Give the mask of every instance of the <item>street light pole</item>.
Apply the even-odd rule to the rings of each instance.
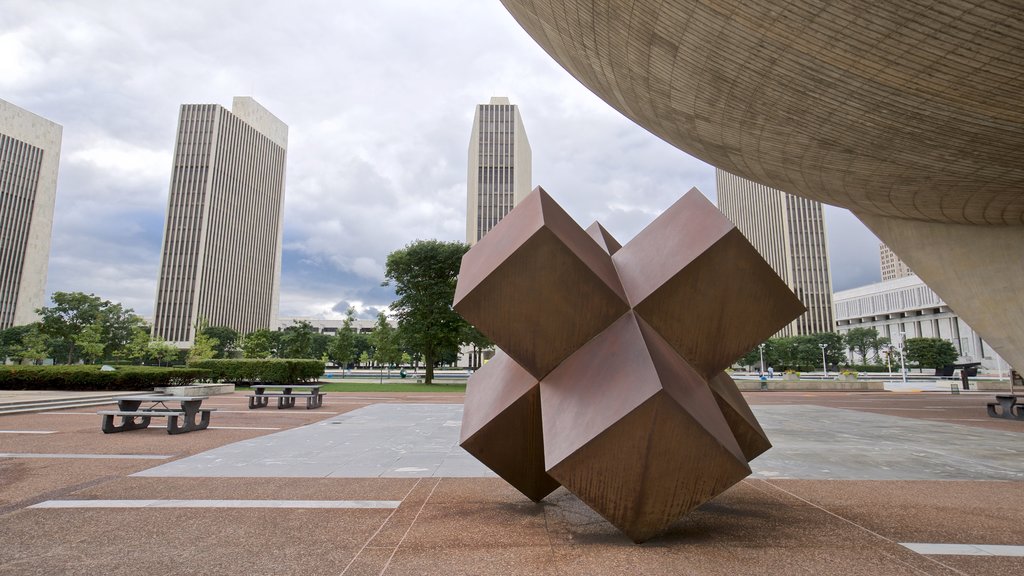
[[[901,367],[902,383],[905,385],[907,381],[906,375],[905,360],[904,356],[905,338],[906,332],[900,332],[901,337],[898,348],[900,353],[900,363]]]
[[[759,344],[760,356],[760,372],[764,374],[764,359],[763,357],[764,343],[760,343],[762,344]]]
[[[823,367],[824,377],[827,378],[828,374],[826,360],[825,351],[828,345],[824,343],[820,343],[819,346],[821,348],[822,356]]]

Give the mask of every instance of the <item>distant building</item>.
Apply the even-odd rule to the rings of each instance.
[[[281,266],[282,226],[288,127],[250,97],[235,97],[230,111],[216,104],[182,105],[180,112],[154,317],[154,335],[183,346],[193,341],[196,322],[201,316],[212,325],[228,326],[244,333],[271,327],[277,314]]]
[[[0,329],[33,323],[38,320],[35,310],[45,305],[45,293],[62,134],[61,126],[0,99]]]
[[[882,281],[886,281],[913,275],[915,274],[886,244],[879,242],[880,257],[881,277]]]
[[[467,219],[467,243],[473,245],[491,229],[517,204],[531,191],[531,150],[518,108],[503,97],[492,97],[489,103],[478,105],[475,113],[468,154]]]
[[[731,220],[759,253],[809,310],[778,332],[775,336],[790,336],[834,331],[831,281],[827,237],[821,202],[803,198],[738,177],[716,168],[716,186],[719,209]]]
[[[1008,369],[1004,360],[933,291],[919,277],[912,275],[838,292],[834,296],[836,331],[843,335],[854,328],[873,328],[896,345],[902,338],[926,337],[947,339],[955,346],[960,356],[959,362],[980,362],[983,368],[994,370]]]
[[[312,326],[315,332],[330,335],[334,335],[343,327],[344,319],[323,319],[307,317],[280,317],[275,320],[272,330],[280,331],[284,329],[300,322],[307,322]],[[376,320],[360,319],[353,319],[352,326],[353,331],[360,333],[369,333],[373,332],[377,322]],[[389,323],[393,326],[397,325],[389,319]]]

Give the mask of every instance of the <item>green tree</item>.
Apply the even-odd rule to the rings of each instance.
[[[958,357],[957,350],[951,342],[940,338],[911,338],[906,340],[905,348],[906,361],[915,363],[920,367],[940,368],[955,363]]]
[[[852,329],[845,334],[845,340],[848,348],[860,356],[862,364],[867,364],[868,353],[876,346],[878,346],[879,334],[875,328],[869,328],[859,327]]]
[[[332,339],[328,347],[328,355],[330,360],[345,370],[355,357],[355,336],[352,325],[355,319],[354,317],[355,311],[351,306],[346,312],[346,317],[343,322],[341,328]]]
[[[391,326],[383,312],[380,312],[374,330],[370,335],[370,340],[374,347],[374,359],[381,367],[386,366],[390,375],[390,368],[401,361],[402,355],[397,330]]]
[[[271,356],[274,350],[275,340],[273,332],[268,329],[258,329],[244,336],[241,342],[241,348],[245,358],[267,358]]]
[[[26,336],[34,331],[38,333],[38,325],[34,324],[15,326],[4,330],[0,330],[0,364],[5,359],[9,358],[13,361],[17,362],[23,359],[23,354],[25,350],[23,340]]]
[[[226,358],[230,357],[230,352],[235,349],[240,339],[240,335],[238,331],[228,326],[207,326],[201,332],[218,343],[213,346],[215,353],[215,358]]]
[[[287,327],[282,331],[281,342],[281,352],[280,356],[284,358],[313,358],[312,354],[312,346],[316,330],[310,323],[304,320],[294,321],[293,325]]]
[[[836,366],[847,363],[846,347],[843,336],[837,333],[831,332],[822,332],[809,335],[817,350],[816,367],[821,361],[821,343],[826,345],[825,351],[826,361],[829,366]]]
[[[159,337],[155,337],[149,342],[148,351],[148,356],[157,361],[158,365],[162,366],[165,362],[170,363],[179,356],[180,350],[172,344]]]
[[[192,346],[189,350],[187,356],[187,363],[191,364],[197,362],[214,358],[217,354],[216,348],[219,344],[218,340],[212,337],[205,331],[199,331],[195,337]]]
[[[466,323],[452,308],[456,282],[462,257],[469,248],[465,243],[428,240],[414,242],[401,249],[391,253],[387,258],[384,285],[393,285],[398,299],[389,307],[396,316],[405,344],[424,356],[425,362],[425,384],[431,384],[433,377],[433,367],[444,351],[458,347],[466,333]]]
[[[74,343],[83,359],[87,363],[93,363],[103,358],[106,345],[104,338],[103,327],[102,322],[98,319],[91,324],[85,327],[77,334],[73,337]]]
[[[359,359],[359,363],[360,367],[364,367],[369,365],[371,361],[371,356],[366,350],[360,354]]]
[[[52,297],[53,306],[40,308],[37,312],[41,318],[40,331],[52,340],[52,347],[66,350],[66,362],[70,364],[78,358],[79,345],[76,339],[86,328],[95,324],[99,324],[100,339],[104,345],[103,352],[90,359],[101,359],[114,355],[131,341],[133,334],[133,328],[143,325],[143,321],[131,309],[127,309],[116,303],[101,299],[95,295],[78,292],[55,292]]]
[[[143,362],[149,355],[150,336],[148,328],[138,326],[133,329],[132,336],[129,342],[122,350],[122,355],[127,359],[133,362]]]
[[[22,359],[31,361],[35,364],[39,364],[50,355],[50,349],[49,338],[38,329],[38,324],[33,324],[31,330],[22,337]]]

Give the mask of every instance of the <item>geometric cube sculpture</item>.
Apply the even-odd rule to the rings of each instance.
[[[742,354],[802,313],[805,308],[728,220],[694,188],[624,247],[597,223],[584,232],[542,189],[535,189],[464,256],[455,295],[455,309],[503,350],[469,379],[461,439],[464,448],[530,498],[538,501],[561,484],[638,543],[659,533],[683,515],[750,474],[749,461],[772,446],[731,378],[723,370]]]

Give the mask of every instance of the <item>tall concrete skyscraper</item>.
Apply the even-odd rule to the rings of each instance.
[[[879,242],[881,276],[882,282],[915,275],[909,266],[901,259],[884,243]]]
[[[531,150],[518,108],[505,97],[492,97],[488,104],[477,105],[468,152],[467,228],[467,241],[471,246],[480,239],[531,191]]]
[[[281,268],[282,226],[288,127],[250,97],[235,97],[230,111],[216,104],[183,105],[180,111],[154,318],[154,334],[182,346],[193,341],[196,322],[202,317],[211,325],[229,326],[243,333],[271,326],[277,314]]]
[[[45,305],[45,292],[62,133],[61,126],[0,99],[0,329],[32,323],[38,319],[35,310]]]
[[[778,337],[834,331],[832,293],[827,238],[821,202],[798,197],[736,176],[716,168],[716,185],[719,209],[730,219],[809,310],[779,332]]]

